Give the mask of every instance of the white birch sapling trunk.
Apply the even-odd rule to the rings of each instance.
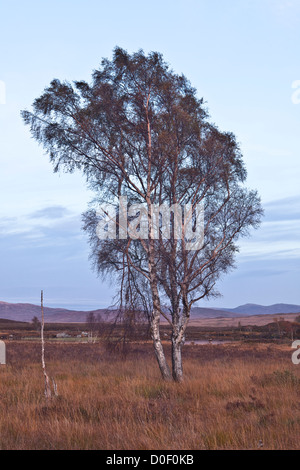
[[[51,399],[52,395],[50,381],[49,377],[46,370],[45,359],[45,350],[44,329],[44,318],[43,297],[43,289],[41,292],[41,339],[42,353],[41,357],[42,363],[42,368],[44,376],[45,382],[45,388],[44,393],[47,400]],[[54,379],[52,377],[52,381],[54,394],[56,396],[58,395],[57,390],[57,385]]]

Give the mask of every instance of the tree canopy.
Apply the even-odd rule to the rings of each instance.
[[[29,125],[34,138],[43,145],[49,154],[55,171],[62,169],[71,172],[77,169],[85,173],[88,185],[95,191],[95,208],[87,211],[84,217],[84,228],[89,233],[93,263],[99,274],[114,276],[119,283],[120,307],[134,315],[143,311],[149,319],[155,352],[162,375],[166,379],[183,380],[181,350],[192,307],[198,300],[217,294],[216,285],[219,278],[234,266],[238,237],[249,234],[249,229],[258,227],[262,214],[258,193],[245,187],[246,171],[241,152],[234,135],[228,132],[222,132],[210,121],[203,99],[198,98],[195,90],[185,76],[175,74],[156,51],[146,56],[143,51],[131,54],[118,47],[114,49],[113,60],[103,59],[100,68],[94,71],[90,85],[83,81],[65,82],[55,79],[40,97],[34,101],[32,112],[22,111],[25,123]],[[186,206],[191,209],[194,232],[188,238],[184,221],[181,217],[181,237],[176,237],[175,216],[172,210],[169,215],[170,229],[169,237],[165,237],[160,219],[156,219],[156,237],[153,232],[153,206],[180,207],[183,215]],[[119,197],[125,198],[129,205],[144,204],[146,211],[148,238],[140,237],[141,221],[137,226],[136,236],[124,235],[119,204]],[[97,232],[99,217],[96,206],[109,203],[116,208],[116,239],[99,239]],[[160,320],[163,316],[172,327],[172,374],[166,360],[160,336]],[[194,235],[198,221],[195,211],[200,204],[203,209],[203,241],[196,249],[186,249]],[[135,216],[141,216],[141,210],[130,214],[126,223],[130,225]]]

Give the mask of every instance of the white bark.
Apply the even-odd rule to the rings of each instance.
[[[50,399],[52,395],[51,390],[50,381],[48,375],[46,371],[45,358],[45,351],[44,330],[44,318],[43,297],[43,291],[41,291],[41,335],[42,355],[42,368],[44,376],[45,382],[45,389],[44,393],[47,400]],[[56,391],[57,393],[57,388]]]

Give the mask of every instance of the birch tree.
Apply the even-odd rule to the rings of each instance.
[[[162,377],[166,380],[183,381],[183,373],[181,352],[193,304],[201,300],[217,294],[215,286],[219,278],[233,267],[239,237],[247,235],[250,229],[259,225],[262,212],[259,198],[256,192],[245,187],[246,171],[242,156],[234,134],[221,131],[211,122],[204,104],[185,76],[174,74],[159,53],[153,52],[146,56],[142,50],[131,55],[118,47],[114,51],[112,60],[104,59],[98,70],[94,71],[91,84],[81,81],[70,83],[53,80],[42,96],[34,101],[32,111],[23,111],[22,115],[36,140],[44,145],[56,171],[63,169],[72,173],[76,168],[84,173],[88,184],[95,194],[95,207],[84,214],[84,228],[89,233],[92,259],[96,269],[103,276],[112,275],[118,284],[120,311],[128,312],[134,317],[143,314],[149,322],[155,353]],[[116,207],[113,236],[100,237],[97,228],[103,219],[96,207]],[[169,367],[161,339],[160,323],[163,316],[170,325],[172,332],[172,368]],[[202,243],[193,245],[199,221],[196,209],[202,205]],[[168,219],[170,229],[167,237],[161,215],[165,208],[170,208]],[[120,199],[132,209],[126,215],[125,224]],[[189,211],[192,230],[187,231],[185,208]],[[181,213],[176,216],[174,208]],[[103,212],[110,218],[109,211]]]

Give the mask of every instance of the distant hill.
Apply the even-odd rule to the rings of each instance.
[[[2,325],[6,325],[9,324],[13,326],[17,326],[22,325],[22,326],[27,325],[27,322],[20,322],[15,320],[11,320],[0,318],[0,328]]]
[[[224,318],[233,319],[250,316],[259,315],[291,314],[300,313],[300,306],[287,304],[277,304],[270,306],[264,306],[253,304],[246,304],[232,309],[195,307],[192,309],[191,316],[192,319],[213,319]],[[0,301],[0,318],[10,320],[22,322],[30,322],[34,316],[40,318],[41,314],[41,306],[27,303],[9,303]],[[85,323],[89,311],[82,311],[57,308],[44,307],[45,323]],[[115,316],[117,311],[106,309],[91,310],[97,315],[101,315],[102,319],[110,322]]]
[[[229,312],[230,312],[242,315],[250,315],[279,314],[296,313],[300,313],[300,306],[298,305],[281,303],[268,306],[263,306],[261,305],[248,303],[244,305],[231,309],[225,308],[220,309]]]
[[[246,315],[238,317],[218,318],[210,318],[192,317],[190,322],[190,326],[195,326],[209,328],[230,328],[242,326],[262,326],[278,322],[282,319],[286,322],[294,322],[299,313],[289,314],[275,314],[270,316],[270,314],[260,315]]]
[[[227,311],[224,309],[202,308],[204,307],[193,307],[191,313],[192,318],[221,318],[219,317],[226,318],[233,318],[239,316],[240,316],[240,314],[235,312]]]
[[[0,318],[24,322],[31,322],[32,318],[35,316],[40,319],[41,315],[41,307],[38,305],[23,303],[15,303],[0,302]],[[79,311],[57,308],[44,307],[45,323],[86,323],[86,318],[89,312],[85,311]],[[110,319],[113,315],[113,311],[109,311],[105,309],[92,310],[96,315],[100,314],[105,319]]]

